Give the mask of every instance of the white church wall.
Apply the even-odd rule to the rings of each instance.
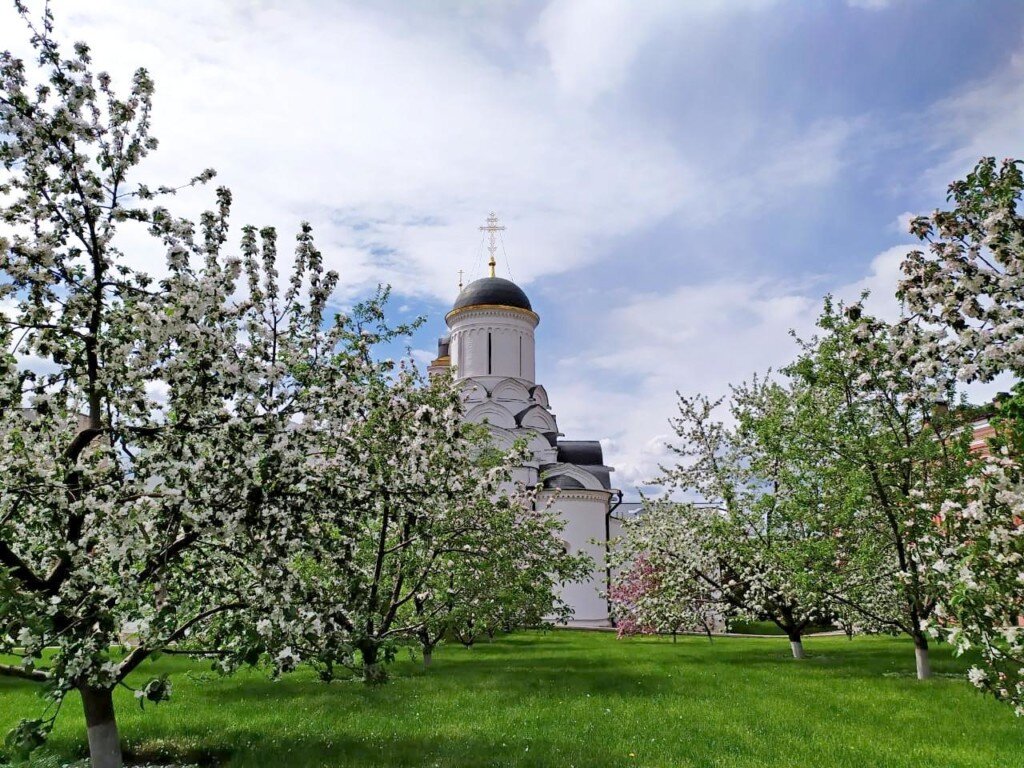
[[[505,327],[496,327],[489,331],[493,334],[492,347],[492,373],[504,376],[521,376],[521,363],[519,354],[521,333],[520,329],[512,329]]]
[[[521,356],[522,361],[520,377],[531,382],[535,381],[535,340],[533,328],[521,332],[521,341],[522,345]]]
[[[577,625],[606,626],[608,622],[607,603],[600,594],[605,588],[605,557],[604,546],[600,543],[605,537],[605,518],[611,494],[607,491],[563,490],[556,494],[542,493],[542,502],[555,494],[554,508],[566,523],[562,536],[572,554],[585,552],[594,560],[594,568],[589,579],[565,585],[562,589],[562,598],[575,608],[571,623]]]
[[[515,430],[506,429],[489,424],[490,441],[489,446],[500,451],[510,451],[517,439]]]
[[[523,467],[518,467],[513,471],[512,476],[513,487],[518,484],[528,487],[533,487],[538,482],[538,472],[536,468],[525,466]]]
[[[625,532],[622,520],[613,515],[609,517],[608,526],[608,537],[610,544],[610,548],[614,551],[617,545],[616,540],[623,536]],[[611,570],[611,579],[615,581],[628,566],[621,566]]]
[[[516,377],[532,383],[535,375],[535,351],[534,332],[537,322],[536,314],[511,309],[489,308],[463,310],[450,319],[452,365],[457,367],[457,377],[495,376]]]
[[[545,478],[555,478],[559,476],[565,476],[579,483],[584,489],[603,492],[605,490],[600,482],[595,476],[578,466],[566,463],[557,463],[546,468],[544,475]]]

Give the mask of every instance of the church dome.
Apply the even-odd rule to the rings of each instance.
[[[453,311],[469,307],[483,305],[496,305],[512,307],[532,311],[531,303],[523,290],[510,280],[498,277],[486,277],[474,281],[461,290],[453,306]]]

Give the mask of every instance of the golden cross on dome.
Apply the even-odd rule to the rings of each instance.
[[[498,224],[498,218],[495,212],[492,211],[488,217],[486,225],[478,228],[482,231],[487,231],[489,234],[489,241],[488,248],[490,256],[488,264],[490,268],[490,277],[496,277],[496,261],[495,257],[497,246],[497,233],[506,229],[506,227]]]
[[[460,290],[463,288],[463,270],[460,269],[458,272],[459,272],[459,279],[458,286]]]

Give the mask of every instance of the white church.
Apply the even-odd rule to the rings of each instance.
[[[483,230],[489,232],[490,275],[462,287],[445,321],[450,331],[439,339],[437,358],[429,365],[430,376],[451,369],[464,392],[468,420],[487,424],[497,448],[508,449],[519,439],[527,440],[533,459],[517,470],[515,480],[531,487],[540,484],[542,501],[549,502],[565,522],[563,537],[569,552],[588,552],[596,566],[588,580],[565,586],[562,597],[574,609],[573,626],[609,626],[608,605],[602,594],[607,588],[606,550],[609,540],[620,534],[620,521],[614,514],[623,496],[611,483],[612,467],[605,466],[599,441],[563,440],[545,388],[535,380],[535,332],[540,320],[525,292],[512,281],[495,276],[496,235],[502,228],[493,212]]]

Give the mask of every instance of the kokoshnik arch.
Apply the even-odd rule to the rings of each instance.
[[[584,581],[566,585],[561,596],[574,610],[573,625],[606,627],[610,622],[608,606],[602,594],[607,586],[606,553],[609,540],[619,534],[619,520],[612,515],[621,500],[621,492],[610,485],[613,468],[604,464],[602,447],[597,440],[563,440],[545,388],[536,382],[535,332],[540,320],[525,292],[514,282],[495,276],[496,233],[503,229],[493,212],[482,230],[489,232],[490,274],[463,287],[445,318],[449,333],[439,338],[437,358],[428,366],[431,377],[450,370],[465,395],[467,420],[488,425],[495,446],[507,450],[518,439],[526,439],[532,458],[516,470],[514,480],[530,487],[540,485],[540,503],[549,503],[565,523],[563,538],[569,552],[587,552],[595,562],[594,572]]]

